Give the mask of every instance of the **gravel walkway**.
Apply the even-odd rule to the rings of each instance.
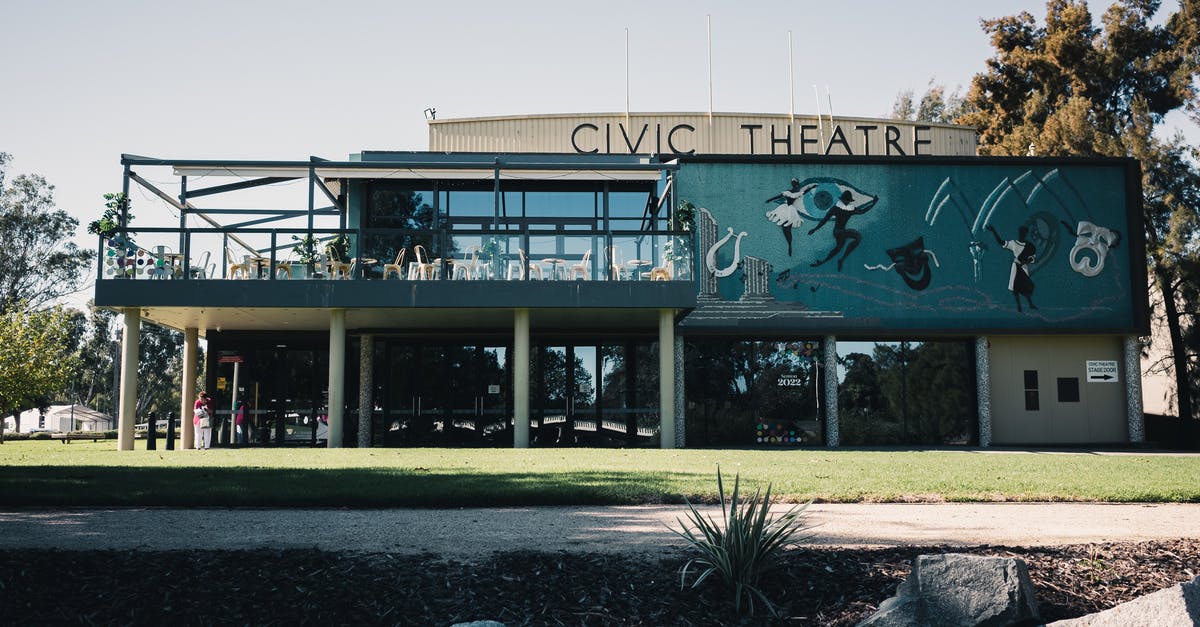
[[[56,510],[18,509],[0,510],[0,549],[30,548],[148,550],[208,549],[313,548],[330,551],[381,552],[408,554],[430,552],[450,558],[470,559],[485,557],[496,551],[519,550],[651,553],[682,547],[682,541],[668,530],[686,510],[679,506],[631,506],[627,507],[552,507],[476,509],[301,509],[227,509],[99,508]],[[835,546],[978,545],[1042,546],[1200,537],[1200,504],[997,503],[993,504],[815,504],[809,508],[814,544]],[[720,517],[717,508],[702,508]]]

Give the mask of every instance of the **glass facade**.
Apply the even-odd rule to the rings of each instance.
[[[824,444],[824,426],[820,411],[820,342],[816,340],[738,340],[690,338],[685,341],[685,384],[687,441],[689,446],[820,446]]]
[[[846,445],[970,445],[978,442],[975,364],[973,343],[966,341],[903,341],[899,342],[839,342],[838,372],[839,376],[838,410],[841,444]]]

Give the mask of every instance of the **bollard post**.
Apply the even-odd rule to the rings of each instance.
[[[156,425],[157,421],[155,412],[151,412],[148,416],[147,431],[147,450],[156,450],[157,430]]]
[[[167,450],[174,450],[175,434],[175,418],[176,420],[175,412],[168,412],[167,417],[166,443],[165,448]]]

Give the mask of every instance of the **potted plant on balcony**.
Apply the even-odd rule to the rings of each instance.
[[[480,260],[487,264],[488,272],[488,278],[500,277],[503,271],[502,247],[499,239],[494,236],[483,241],[479,251],[479,256]]]
[[[108,265],[113,266],[111,275],[116,276],[133,276],[132,257],[137,253],[137,246],[128,231],[122,232],[121,217],[124,212],[127,224],[135,218],[128,210],[130,205],[128,197],[125,193],[104,193],[105,208],[100,218],[89,223],[87,229],[89,233],[99,235],[107,248]]]
[[[691,233],[694,227],[695,213],[695,208],[693,204],[683,199],[677,207],[671,220],[672,231],[685,232],[689,235],[674,234],[663,245],[663,254],[664,264],[671,268],[671,273],[676,274],[690,267]]]
[[[302,266],[304,272],[303,277],[316,277],[315,265],[318,260],[317,246],[318,240],[310,233],[302,237],[295,235],[291,238],[298,243],[292,247],[297,259]]]

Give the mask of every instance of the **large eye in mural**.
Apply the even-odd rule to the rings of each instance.
[[[791,228],[801,226],[807,219],[819,224],[826,219],[830,211],[840,206],[842,209],[862,213],[875,204],[877,198],[865,193],[843,180],[829,177],[814,177],[803,180],[791,179],[789,188],[766,200],[767,203],[781,203],[765,214],[768,220],[780,226],[787,245],[787,253],[790,258],[793,253]]]
[[[876,198],[858,189],[844,180],[824,177],[809,178],[800,183],[803,205],[809,217],[820,220],[841,198],[846,198],[848,202],[843,203],[853,208],[866,209],[876,203]]]

